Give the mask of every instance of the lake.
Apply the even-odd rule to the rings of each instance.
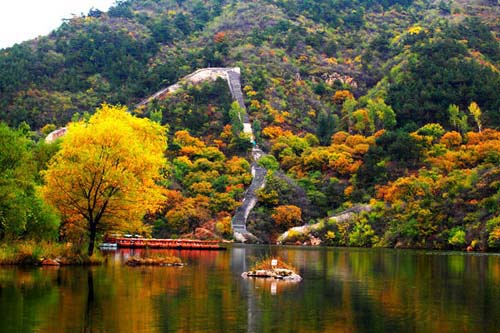
[[[122,250],[107,253],[107,264],[97,267],[46,267],[40,268],[0,267],[0,332],[286,332],[500,332],[500,255],[376,249],[317,248],[252,246],[235,245],[226,251],[163,251],[180,257],[189,264],[184,267],[128,267],[123,264],[124,259],[133,254],[140,254],[141,250]],[[241,273],[249,269],[254,261],[269,255],[281,257],[297,267],[304,280],[298,283],[241,279]]]

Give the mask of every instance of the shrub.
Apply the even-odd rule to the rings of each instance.
[[[300,208],[296,206],[292,205],[283,205],[275,208],[274,213],[271,215],[277,225],[285,229],[288,229],[295,226],[299,225],[302,221],[302,212]]]
[[[277,268],[286,269],[293,270],[291,271],[297,272],[297,269],[292,265],[281,258],[280,257],[276,257],[268,256],[269,257],[265,257],[260,260],[256,261],[252,267],[252,270],[269,270],[273,269],[272,262],[272,260],[277,260]]]
[[[230,238],[232,235],[231,216],[226,216],[219,220],[216,224],[215,228],[217,233],[221,235],[222,237],[226,238]]]
[[[289,230],[288,232],[288,236],[286,242],[286,243],[293,244],[297,243],[298,242],[303,243],[309,239],[308,235],[305,234],[301,232],[293,230]]]
[[[488,247],[492,249],[500,249],[500,217],[490,219],[487,223],[487,231],[489,232],[488,241]]]
[[[267,169],[268,170],[275,171],[279,169],[279,164],[275,157],[272,155],[267,155],[262,157],[258,160],[258,164],[262,167]]]
[[[349,235],[349,246],[363,247],[367,247],[371,246],[378,241],[378,237],[376,236],[374,231],[368,222],[363,218],[356,222],[353,227],[352,231]]]
[[[454,227],[456,228],[451,229],[449,238],[448,239],[448,243],[456,247],[463,247],[466,243],[465,236],[466,234],[464,230],[458,227]]]

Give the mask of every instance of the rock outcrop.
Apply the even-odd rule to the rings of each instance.
[[[48,259],[44,259],[41,263],[42,266],[59,266],[61,265],[59,261],[55,259],[46,258]]]
[[[57,129],[48,134],[44,141],[47,143],[51,143],[63,136],[67,133],[67,129],[66,127],[62,127],[62,128]]]

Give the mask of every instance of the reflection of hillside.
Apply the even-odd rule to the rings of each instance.
[[[469,331],[478,326],[484,331],[495,330],[485,308],[476,305],[493,300],[491,287],[494,280],[498,282],[493,294],[500,292],[500,283],[498,257],[462,256],[453,255],[447,256],[427,255],[423,252],[405,251],[350,249],[309,249],[290,247],[286,248],[272,248],[267,251],[285,258],[300,270],[304,280],[297,289],[283,291],[275,296],[271,295],[270,286],[264,285],[254,288],[253,315],[260,310],[259,319],[269,314],[273,320],[259,322],[256,327],[263,331],[301,327],[307,327],[312,331],[371,332],[402,331]],[[271,308],[287,308],[286,313],[275,313]],[[304,313],[304,309],[315,309],[311,312]],[[279,322],[282,326],[276,326],[273,322]]]
[[[115,285],[117,295],[127,295],[118,297],[118,303],[130,305],[126,312],[132,319],[136,312],[146,311],[156,316],[156,318],[149,318],[149,323],[158,322],[159,327],[168,327],[169,331],[204,331],[206,327],[217,327],[223,322],[227,325],[235,325],[237,316],[228,317],[224,314],[238,308],[240,297],[234,297],[230,269],[228,262],[228,252],[204,251],[152,250],[151,254],[163,253],[180,257],[188,266],[180,268],[162,267],[131,267],[121,268],[114,266],[113,270],[114,274],[122,274],[113,276],[113,281],[122,281]],[[121,250],[115,257],[119,262],[131,255],[145,255],[144,250],[140,251]],[[143,300],[138,304],[131,304],[130,300],[139,299]]]
[[[491,285],[491,280],[500,281],[498,259],[494,257],[481,258],[480,256],[447,256],[427,255],[422,252],[375,250],[337,249],[325,253],[305,251],[296,256],[294,264],[300,267],[301,262],[314,262],[315,271],[312,278],[319,273],[332,285],[323,286],[322,291],[332,295],[332,303],[337,309],[332,314],[326,305],[321,317],[332,316],[336,322],[343,322],[343,329],[350,327],[355,331],[379,331],[369,325],[376,318],[383,318],[388,326],[379,330],[399,331],[411,326],[410,331],[435,332],[471,330],[477,323],[456,314],[470,314],[475,311],[473,318],[484,318],[483,323],[489,322],[483,308],[476,305],[492,297],[484,286]],[[492,331],[495,327],[484,327],[485,331]],[[485,283],[477,283],[478,278]]]
[[[137,331],[144,327],[147,327],[153,318],[153,312],[148,298],[141,297],[139,290],[147,290],[146,286],[138,279],[131,285],[126,283],[130,282],[125,270],[108,270],[103,267],[97,268],[80,268],[60,269],[57,281],[59,300],[57,306],[51,307],[43,326],[39,331],[44,332],[116,332]],[[116,297],[124,293],[126,297]],[[108,276],[113,276],[113,281]],[[124,318],[128,318],[125,322]]]
[[[57,270],[52,270],[26,269],[15,267],[4,267],[0,266],[0,331],[17,332],[33,332],[37,331],[39,322],[45,320],[51,307],[56,306],[58,301],[58,295],[55,286],[55,282],[57,278]],[[12,328],[19,327],[19,323],[22,323],[22,330],[17,330]]]
[[[185,267],[130,267],[122,265],[122,260],[132,253],[119,251],[109,257],[107,265],[99,267],[73,267],[25,269],[0,267],[0,331],[25,332],[232,332],[304,331],[323,332],[494,332],[500,324],[500,257],[472,255],[430,255],[424,252],[352,249],[322,249],[316,248],[235,246],[224,252],[188,251],[171,253],[179,256],[189,264]],[[275,294],[272,280],[244,280],[239,275],[252,264],[252,258],[261,258],[270,254],[279,256],[296,266],[305,280],[297,284],[289,285],[277,282]]]

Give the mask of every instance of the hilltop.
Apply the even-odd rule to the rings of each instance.
[[[0,51],[0,67],[1,117],[14,127],[24,120],[35,130],[49,123],[64,125],[76,113],[90,112],[104,101],[132,106],[137,102],[199,68],[240,66],[249,101],[254,100],[255,114],[268,124],[285,113],[286,126],[298,130],[315,131],[320,113],[330,113],[333,93],[345,88],[357,96],[384,97],[396,111],[401,126],[411,118],[419,123],[443,119],[441,108],[453,103],[463,107],[473,99],[481,106],[493,125],[497,125],[498,117],[489,114],[498,110],[498,67],[500,54],[497,37],[499,8],[495,1],[465,1],[445,2],[403,0],[389,1],[254,1],[120,1],[106,13],[94,9],[84,17],[75,17],[66,21],[52,34]],[[425,96],[415,96],[414,91],[428,90]],[[455,93],[455,88],[462,86],[469,90]],[[416,74],[419,80],[408,87],[408,81],[415,79]],[[458,70],[471,75],[466,80]],[[446,79],[437,82],[437,74]]]

